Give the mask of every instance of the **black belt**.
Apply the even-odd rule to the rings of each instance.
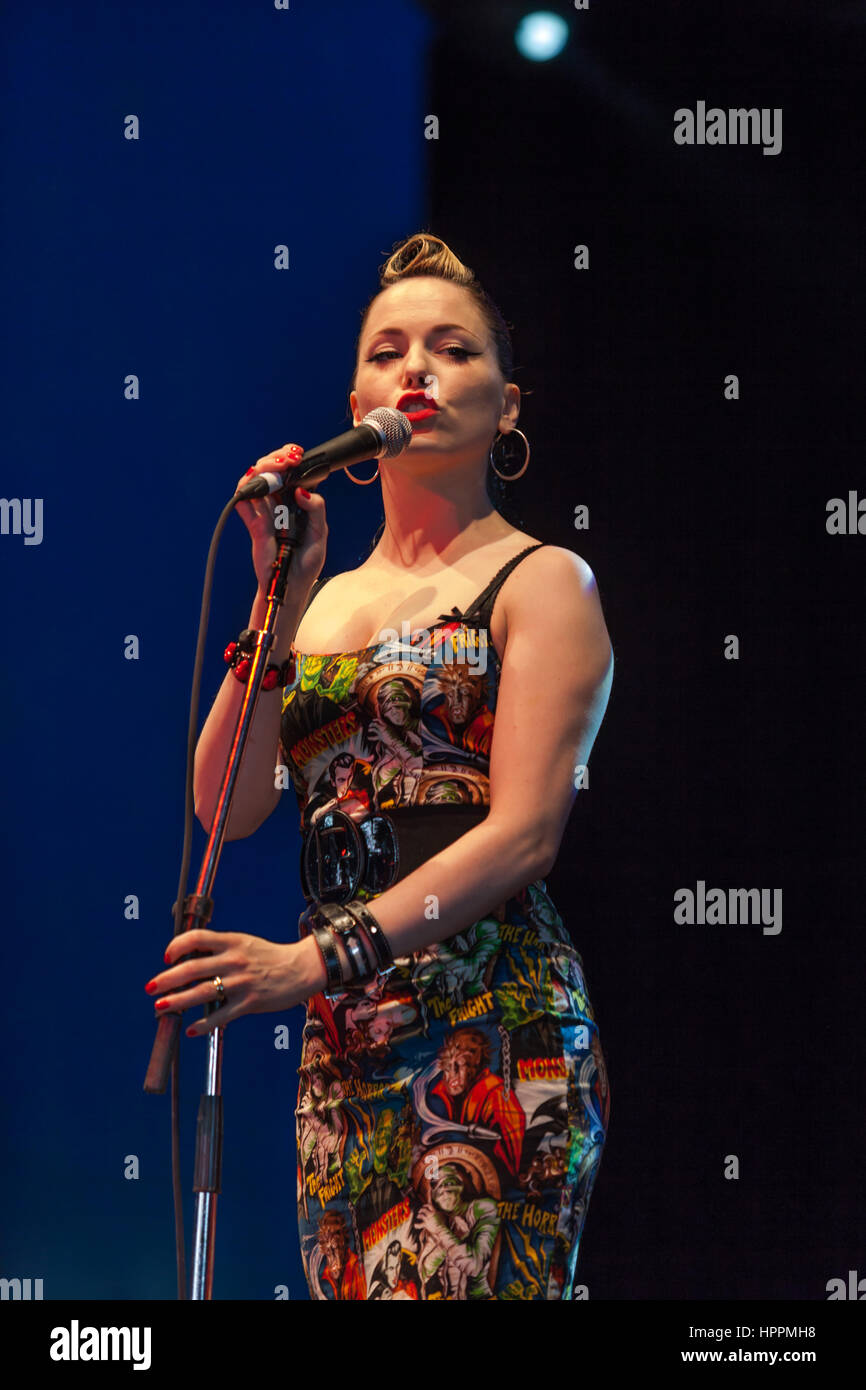
[[[349,902],[362,887],[372,893],[378,893],[393,885],[486,818],[489,812],[488,805],[444,805],[402,807],[373,814],[358,820],[337,809],[325,810],[304,835],[300,858],[301,887],[308,902]]]

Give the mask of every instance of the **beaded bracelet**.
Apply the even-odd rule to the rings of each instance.
[[[239,635],[237,641],[230,642],[224,651],[224,660],[240,683],[247,683],[252,663],[251,653],[254,649],[256,632],[251,629],[245,629]],[[283,688],[295,679],[295,654],[293,650],[289,657],[279,665],[269,662],[262,680],[261,689],[270,690],[278,687]]]

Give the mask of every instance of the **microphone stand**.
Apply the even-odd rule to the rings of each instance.
[[[290,564],[295,550],[301,542],[308,518],[289,493],[285,499],[289,519],[279,538],[268,591],[264,628],[251,630],[251,664],[211,828],[194,892],[186,896],[183,903],[183,931],[208,925],[214,906],[211,895],[246,742],[253,721],[269,653],[274,643],[277,614],[285,599]],[[205,1083],[197,1117],[196,1148],[193,1189],[196,1194],[191,1299],[200,1301],[212,1299],[217,1194],[221,1191],[223,1120],[221,1085],[223,1029],[218,1026],[209,1033]],[[181,1014],[161,1017],[143,1089],[162,1093],[180,1033]],[[204,1006],[208,1016],[222,1006],[216,1000]]]

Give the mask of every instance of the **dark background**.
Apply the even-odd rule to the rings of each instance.
[[[138,10],[11,5],[6,17],[3,262],[10,329],[3,378],[4,496],[44,497],[44,543],[0,536],[7,643],[4,686],[5,1126],[0,1275],[45,1279],[45,1298],[173,1298],[168,1101],[140,1090],[154,1032],[144,988],[169,939],[181,844],[186,723],[201,581],[211,529],[243,468],[289,439],[309,445],[341,429],[360,310],[393,243],[426,226],[472,266],[512,324],[531,468],[512,489],[528,533],[580,552],[596,573],[616,659],[613,695],[549,887],[583,954],[612,1084],[610,1132],[583,1239],[579,1276],[593,1299],[825,1299],[828,1279],[866,1273],[863,1203],[862,864],[863,536],[828,536],[826,502],[865,485],[862,414],[863,5],[834,3],[555,5],[572,27],[567,50],[551,63],[527,64],[510,37],[527,5],[294,4],[289,12],[186,1]],[[305,1298],[295,1224],[294,1111],[301,1011],[294,1013],[291,1054],[273,1049],[274,1015],[244,1019],[225,1034],[226,1147],[216,1251],[216,1297],[271,1299],[278,1284]],[[290,941],[300,908],[294,799],[250,838],[224,847],[214,925]],[[219,556],[199,723],[223,678],[222,647],[246,622],[255,587],[245,529],[232,520]],[[673,111],[707,105],[783,108],[783,148],[675,146]],[[709,887],[783,889],[783,931],[674,923],[674,892]],[[378,498],[337,476],[328,482],[329,572],[357,565],[379,520]],[[187,1227],[191,1227],[191,1145],[206,1048],[183,1040],[182,1101]],[[273,246],[287,243],[291,270],[273,271]],[[123,400],[126,374],[141,376],[141,400]],[[122,139],[128,112],[141,116],[140,141]],[[140,661],[122,659],[127,634],[140,636]],[[591,268],[573,269],[573,247],[587,244]],[[727,374],[739,375],[740,400],[723,399]],[[128,893],[140,895],[140,920],[123,917]],[[727,634],[740,637],[740,660],[724,660]],[[728,1154],[740,1157],[740,1180],[723,1179]],[[428,114],[439,116],[439,140],[423,139]],[[573,529],[577,505],[589,507],[589,530]],[[140,1160],[138,1181],[123,1178],[128,1154]]]
[[[516,381],[532,390],[519,421],[535,451],[519,492],[528,532],[581,553],[595,571],[617,661],[610,705],[549,887],[583,952],[610,1074],[612,1109],[608,1140],[583,1239],[580,1274],[594,1298],[824,1298],[827,1279],[866,1269],[864,1094],[862,897],[865,536],[828,536],[825,503],[858,487],[865,496],[862,408],[863,6],[743,4],[596,5],[571,18],[573,42],[560,61],[530,66],[509,45],[519,6],[475,6],[471,30],[451,4],[452,25],[436,39],[431,107],[442,119],[432,165],[433,228],[477,269],[516,327]],[[671,136],[675,109],[709,105],[783,108],[783,147],[775,157],[752,147],[678,147]],[[710,887],[782,888],[783,930],[775,937],[754,926],[675,925],[672,894],[701,879]],[[572,270],[572,247],[589,246],[590,270]],[[726,1154],[740,1157],[739,1181],[722,1179]],[[739,375],[740,400],[724,400],[723,378]],[[740,637],[740,660],[722,658],[726,635]],[[576,504],[589,506],[589,530],[572,529]]]

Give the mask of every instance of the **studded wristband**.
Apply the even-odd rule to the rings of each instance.
[[[343,983],[341,964],[335,943],[330,932],[316,921],[312,921],[310,930],[322,955],[326,970],[326,983],[324,993],[331,994],[338,991]]]
[[[378,965],[379,973],[385,975],[390,974],[395,965],[392,951],[382,928],[367,905],[358,899],[354,899],[346,905],[347,910],[353,914],[365,930],[366,935],[372,946]]]
[[[345,985],[360,985],[368,983],[375,974],[357,937],[357,923],[353,915],[342,905],[329,902],[318,904],[315,917],[328,930],[340,936],[345,946],[352,974],[352,979],[341,981]]]

